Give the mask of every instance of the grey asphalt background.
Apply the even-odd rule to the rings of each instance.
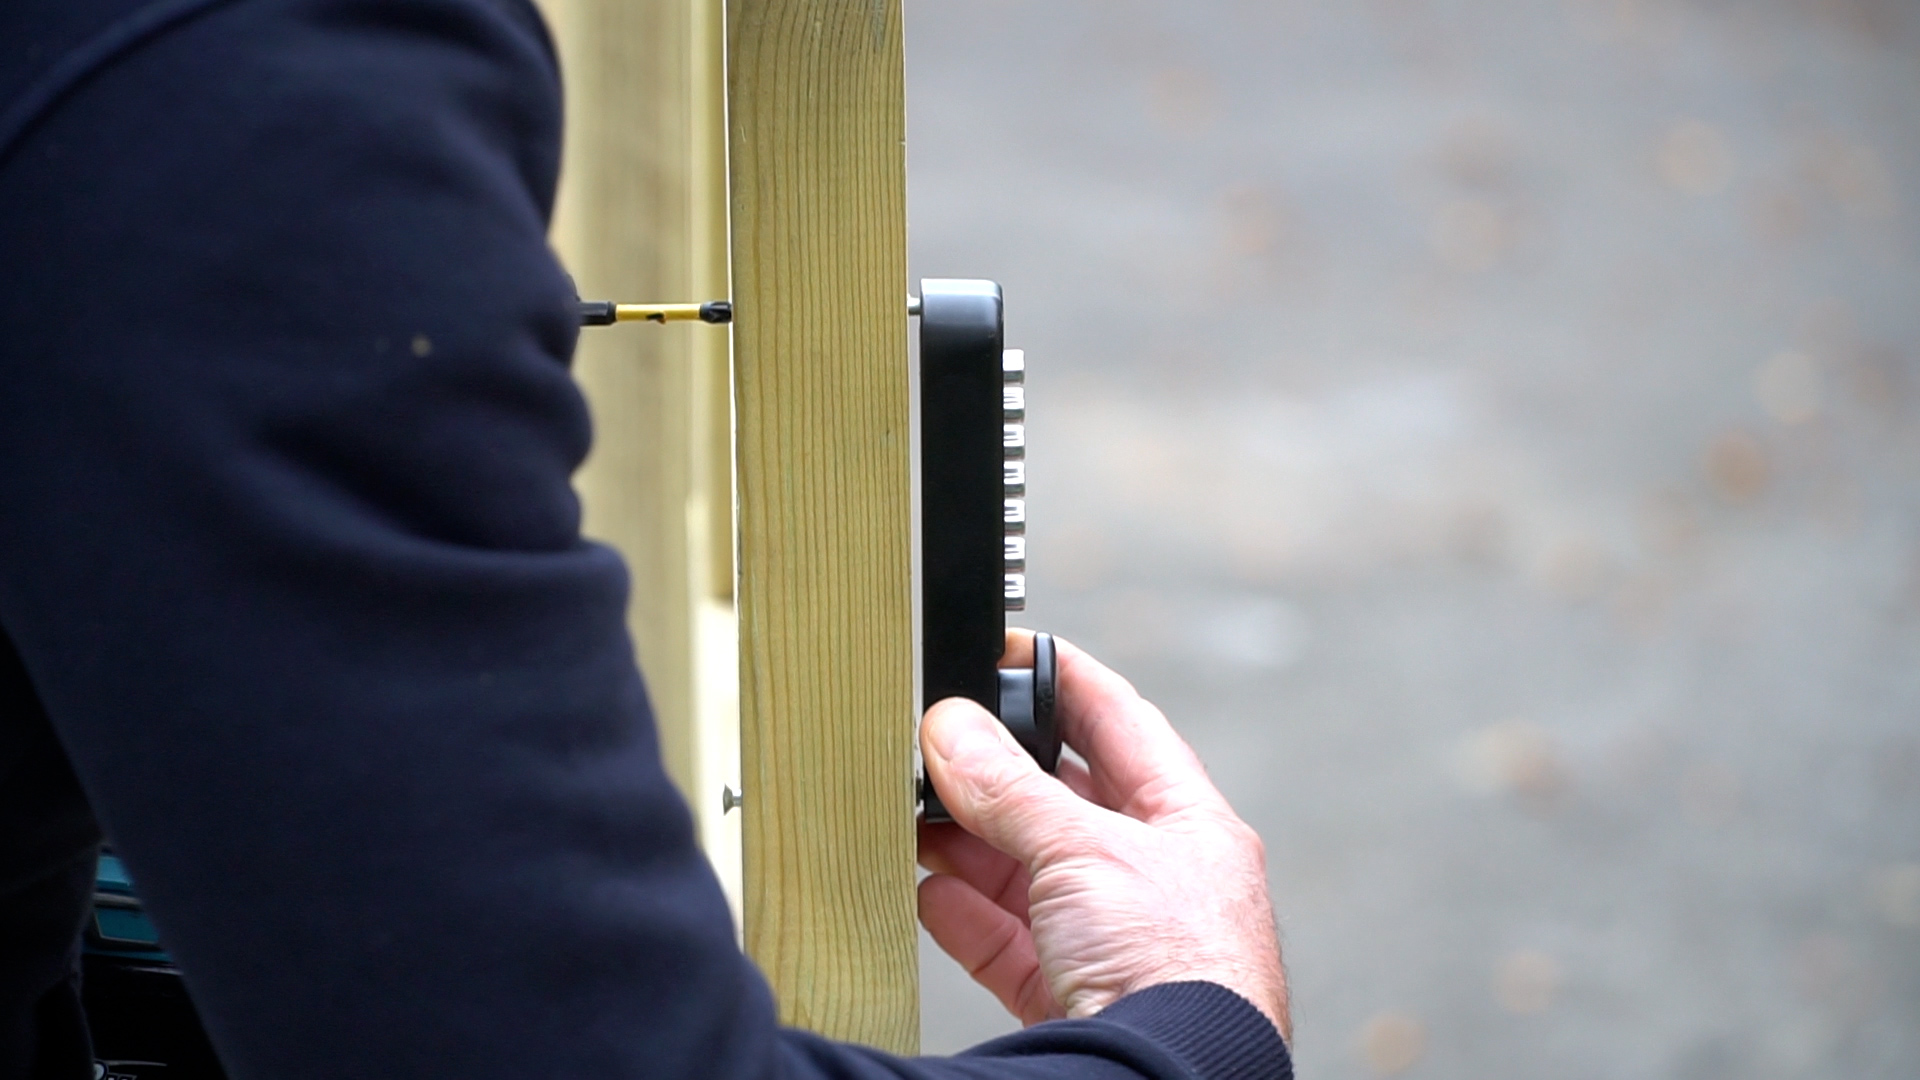
[[[1385,0],[1226,2],[908,0],[911,245],[916,274],[997,277],[1008,290],[1010,342],[1030,351],[1032,625],[1059,631],[1116,665],[1171,714],[1237,807],[1266,836],[1295,991],[1300,1070],[1305,1077],[1920,1078],[1920,5],[1902,0]],[[926,1049],[952,1051],[1010,1026],[995,1004],[929,945],[924,951]]]

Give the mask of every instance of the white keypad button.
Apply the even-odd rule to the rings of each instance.
[[[1026,435],[1023,423],[1005,423],[1003,427],[1003,449],[1008,457],[1023,457],[1026,446]]]
[[[1024,381],[1025,367],[1024,350],[1016,349],[1003,350],[1003,381],[1007,383],[1020,383]]]
[[[1010,611],[1024,610],[1026,597],[1026,577],[1024,573],[1006,573],[1005,578],[1005,586],[1004,590],[1005,608]]]
[[[1005,566],[1008,571],[1021,571],[1025,569],[1027,542],[1025,536],[1008,536],[1004,538]]]
[[[1003,420],[1017,422],[1023,421],[1026,405],[1025,387],[1017,385],[1003,386]]]
[[[1006,517],[1001,521],[1009,535],[1027,531],[1027,500],[1006,500]]]
[[[1024,460],[1003,461],[1003,483],[1006,496],[1020,496],[1025,494],[1026,478],[1026,469]]]

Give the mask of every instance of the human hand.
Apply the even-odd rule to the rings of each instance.
[[[1066,741],[1088,764],[1062,759],[1057,777],[1048,776],[988,712],[965,698],[946,699],[927,711],[920,730],[926,769],[956,823],[920,825],[920,862],[933,873],[919,885],[920,918],[936,942],[1026,1025],[1054,1018],[1091,1016],[1126,994],[1167,982],[1203,980],[1226,986],[1252,1002],[1291,1040],[1287,993],[1259,836],[1230,809],[1190,748],[1128,682],[1069,643],[1057,640],[1059,718]],[[1032,663],[1032,633],[1010,631],[1005,666]]]

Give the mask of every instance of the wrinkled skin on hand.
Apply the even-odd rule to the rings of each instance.
[[[1087,763],[1064,759],[1056,777],[1045,774],[988,712],[966,699],[946,699],[927,711],[920,734],[926,767],[955,824],[920,825],[920,862],[933,873],[920,885],[920,918],[936,942],[1026,1025],[1057,1018],[1091,1016],[1124,995],[1162,983],[1203,979],[1223,985],[1251,1001],[1291,1040],[1288,1001],[1260,839],[1233,811],[1164,716],[1125,680],[1069,643],[1058,640],[1059,716],[1066,741]],[[1005,666],[1029,666],[1032,661],[1032,633],[1010,631]]]

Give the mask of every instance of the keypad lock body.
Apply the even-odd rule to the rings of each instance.
[[[925,279],[920,294],[920,422],[923,708],[953,695],[969,698],[999,717],[1034,758],[1051,773],[1057,765],[1061,743],[1054,717],[1056,666],[1051,637],[1037,634],[1033,669],[999,669],[1005,645],[1006,612],[1024,609],[1026,592],[1025,354],[1004,348],[1003,296],[996,282],[973,279]],[[922,786],[925,812],[929,821],[951,820],[929,783]]]

